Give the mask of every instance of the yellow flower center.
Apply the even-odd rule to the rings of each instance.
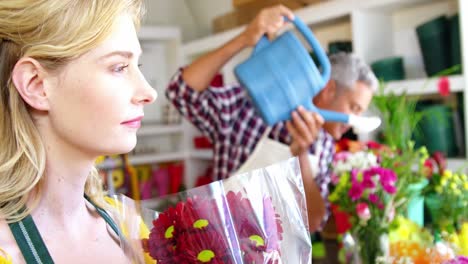
[[[214,252],[210,250],[203,250],[197,255],[197,259],[202,262],[205,263],[206,263],[212,260],[215,256]]]
[[[205,219],[200,219],[196,221],[195,221],[193,225],[194,228],[201,229],[209,225],[209,221]]]
[[[165,238],[168,239],[173,238],[174,226],[172,225],[166,229],[165,234]]]
[[[260,246],[264,246],[265,244],[263,238],[257,235],[253,235],[248,238],[253,242],[255,242],[255,243],[257,247]]]

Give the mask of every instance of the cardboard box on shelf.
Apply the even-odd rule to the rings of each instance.
[[[281,4],[287,7],[292,10],[298,9],[305,6],[305,4],[299,0],[252,0],[248,1],[245,1],[245,3],[241,5],[234,6],[235,10],[237,10],[243,12],[248,12],[251,14],[255,15],[263,8],[270,6]]]
[[[253,4],[254,3],[260,4],[263,3],[268,2],[268,0],[232,0],[232,6],[235,8],[240,8],[244,6]],[[294,2],[299,3],[303,5],[306,5],[319,3],[327,0],[295,0]],[[291,2],[293,1],[275,1],[278,2],[285,2],[285,4],[289,4],[286,2]]]
[[[213,31],[216,33],[237,27],[242,25],[247,24],[252,21],[261,9],[278,4],[282,4],[292,10],[295,10],[304,7],[304,4],[297,0],[238,0],[233,11],[223,15],[216,17],[213,21]]]
[[[257,0],[232,0],[232,3],[233,7],[238,7],[243,5],[248,4],[252,2],[259,1]]]
[[[321,3],[319,2],[327,1],[325,0],[297,0],[300,2],[307,5]]]
[[[212,23],[213,25],[213,33],[217,33],[223,31],[239,26],[246,23],[242,23],[238,13],[234,11],[214,18]]]

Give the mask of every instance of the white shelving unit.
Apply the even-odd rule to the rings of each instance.
[[[192,150],[190,153],[190,157],[196,159],[207,160],[211,160],[213,157],[213,152],[211,149],[208,149],[204,150]]]
[[[312,5],[296,10],[295,14],[311,27],[323,47],[327,47],[329,41],[340,40],[352,40],[354,53],[371,63],[379,59],[392,56],[403,56],[405,64],[405,69],[408,80],[388,83],[388,89],[398,93],[405,91],[410,95],[436,94],[437,90],[436,80],[429,81],[423,71],[422,57],[419,48],[415,31],[416,26],[439,15],[460,13],[461,43],[462,54],[465,53],[462,59],[463,65],[468,65],[468,56],[466,56],[468,49],[468,1],[464,0],[331,0],[318,4]],[[222,45],[240,33],[246,26],[242,26],[230,30],[183,44],[184,63],[189,63],[198,57]],[[236,82],[233,72],[234,67],[249,56],[251,51],[247,49],[236,56],[221,69],[226,83]],[[460,92],[467,95],[468,80],[466,66],[462,75],[449,77],[452,92]],[[190,168],[203,168],[200,164],[205,163],[212,158],[212,153],[195,151],[190,149]],[[468,162],[466,158],[450,159],[448,164],[452,168],[457,168],[464,162]],[[468,118],[468,95],[464,97],[465,106],[464,113]],[[196,176],[200,171],[190,171],[186,176],[190,178]],[[193,135],[197,133],[195,129],[190,127],[187,133]],[[468,139],[468,130],[466,128],[464,138]],[[468,123],[465,117],[465,127],[468,128]],[[467,148],[464,153],[468,153],[468,143]]]
[[[137,136],[141,137],[146,136],[153,136],[166,134],[179,133],[183,133],[183,125],[181,124],[176,124],[174,125],[143,125],[139,130],[138,129]]]
[[[133,155],[129,157],[129,162],[133,165],[137,165],[150,164],[166,162],[181,160],[182,160],[186,157],[184,152],[173,152],[173,153],[151,154],[149,154]]]
[[[430,80],[426,78],[421,78],[417,79],[408,80],[400,81],[396,81],[390,82],[386,88],[386,93],[391,91],[397,94],[400,94],[404,92],[408,95],[414,95],[437,94],[438,92],[437,79],[432,79]],[[463,75],[453,75],[448,77],[450,85],[450,91],[454,93],[457,92],[464,92],[465,83],[465,79]]]

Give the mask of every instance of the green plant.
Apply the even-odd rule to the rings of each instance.
[[[410,148],[410,142],[414,133],[419,133],[418,124],[423,117],[423,112],[416,112],[417,98],[410,99],[405,92],[399,95],[398,95],[393,92],[386,93],[386,84],[382,82],[380,83],[379,92],[373,98],[373,104],[380,113],[382,120],[382,139],[383,143],[393,148],[399,149],[403,151]]]

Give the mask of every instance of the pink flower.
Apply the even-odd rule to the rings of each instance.
[[[358,203],[356,207],[356,211],[358,216],[361,220],[368,221],[371,217],[371,213],[367,204],[365,203]]]
[[[356,201],[356,200],[360,199],[363,193],[364,189],[363,185],[358,182],[352,181],[350,190],[349,190],[348,194],[352,201]]]
[[[374,189],[376,186],[375,182],[373,181],[373,177],[379,173],[378,168],[372,168],[363,172],[363,179],[362,183],[364,187],[370,189]]]
[[[384,169],[382,168],[379,174],[380,174],[380,181],[383,188],[387,193],[392,194],[396,193],[397,190],[395,184],[397,180],[397,178],[396,173],[389,169]]]
[[[443,76],[445,77],[441,77],[438,82],[438,90],[440,95],[445,97],[449,95],[450,93],[450,81],[447,77]]]
[[[379,205],[380,200],[377,194],[373,193],[371,193],[368,198],[370,202],[377,205],[378,203]]]
[[[334,156],[333,158],[334,162],[342,161],[346,161],[351,154],[351,153],[347,151],[343,151],[341,152],[337,152]]]
[[[331,181],[333,185],[337,185],[338,184],[340,179],[338,175],[334,173],[332,173],[331,176]]]

